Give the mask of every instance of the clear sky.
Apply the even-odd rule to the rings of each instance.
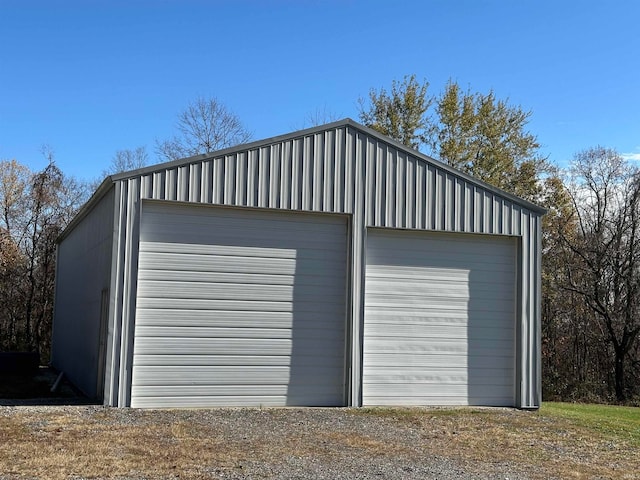
[[[44,143],[53,149],[57,163],[66,174],[93,180],[107,167],[116,150],[146,146],[155,164],[154,141],[172,136],[177,113],[198,96],[214,96],[239,116],[257,140],[302,128],[308,115],[320,109],[357,120],[357,98],[366,96],[370,88],[390,87],[391,81],[412,73],[430,82],[432,93],[439,93],[449,78],[480,93],[493,89],[497,96],[533,112],[528,130],[537,135],[545,155],[563,166],[577,151],[601,144],[640,159],[640,29],[640,2],[633,0],[419,0],[415,1],[303,0],[180,0],[0,0],[0,159],[15,159],[35,169],[46,166],[40,150]]]

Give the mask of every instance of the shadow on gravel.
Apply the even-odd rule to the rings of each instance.
[[[58,377],[58,373],[48,367],[40,367],[33,373],[0,373],[0,406],[29,406],[52,405],[58,406],[71,405],[89,405],[96,404],[95,400],[90,399],[81,394],[74,386],[63,377],[55,392],[51,391]]]

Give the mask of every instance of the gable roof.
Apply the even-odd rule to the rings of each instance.
[[[58,241],[62,240],[73,228],[102,198],[113,187],[116,182],[201,162],[241,152],[245,152],[314,135],[322,132],[345,128],[351,129],[390,147],[420,162],[479,187],[538,215],[545,215],[546,209],[476,178],[405,145],[372,129],[360,124],[349,118],[338,121],[248,143],[236,145],[225,149],[149,166],[108,176],[103,181],[87,202],[81,208],[75,217],[59,236]]]
[[[349,118],[346,118],[338,121],[293,132],[247,143],[237,145],[216,151],[153,165],[112,175],[106,178],[104,182],[113,182],[189,164],[238,152],[256,149],[276,143],[289,141],[294,139],[312,135],[325,131],[343,127],[349,127],[407,154],[419,160],[501,196],[520,206],[539,214],[545,214],[547,210],[535,204],[487,183],[405,145],[370,128],[360,124]]]

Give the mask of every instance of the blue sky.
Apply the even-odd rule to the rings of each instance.
[[[640,1],[463,0],[379,1],[334,0],[210,1],[183,0],[75,1],[0,0],[0,159],[14,158],[36,170],[46,164],[39,150],[44,143],[53,149],[57,163],[66,174],[90,180],[100,175],[117,150],[146,146],[154,162],[154,142],[172,136],[177,113],[198,96],[214,96],[237,114],[257,139],[286,133],[301,127],[310,113],[324,109],[339,117],[357,118],[357,98],[366,96],[370,88],[390,87],[391,81],[412,73],[430,82],[430,91],[439,93],[449,78],[480,93],[493,89],[497,96],[533,112],[528,130],[537,135],[545,155],[562,166],[578,151],[599,144],[640,159],[640,36],[637,25],[640,14]]]

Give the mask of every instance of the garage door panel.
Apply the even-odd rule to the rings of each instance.
[[[374,278],[366,284],[370,293],[382,295],[401,295],[427,297],[461,297],[467,299],[469,298],[468,284],[470,280],[468,277],[463,281],[455,281],[429,278],[428,280],[418,281],[407,281],[407,279],[385,280],[378,280]],[[483,298],[500,300],[512,298],[514,291],[513,277],[505,275],[503,282],[493,276],[491,278],[491,284],[479,283],[474,286],[474,293],[481,294]],[[391,286],[393,293],[388,293]]]
[[[512,238],[488,236],[381,230],[370,230],[368,236],[365,290],[364,361],[363,370],[363,400],[366,405],[436,405],[441,404],[464,405],[514,405],[515,353],[515,244]]]
[[[138,309],[154,308],[167,309],[192,309],[196,311],[201,310],[211,311],[216,310],[239,310],[254,312],[266,311],[267,312],[292,312],[292,307],[290,302],[237,300],[220,300],[198,299],[176,299],[156,297],[148,297],[142,298],[138,297],[137,304]]]
[[[341,217],[232,209],[152,202],[144,202],[142,212],[132,387],[132,406],[301,405],[340,405],[344,404],[346,253],[346,220]]]
[[[379,337],[367,336],[368,344],[367,350],[371,353],[392,353],[412,352],[416,354],[464,354],[468,356],[476,356],[507,357],[512,355],[513,345],[512,340],[480,339],[474,339],[470,342],[468,335],[462,339],[451,337],[444,338],[432,337],[415,338],[416,337]],[[427,341],[430,338],[434,341]]]
[[[136,388],[136,393],[138,397],[157,397],[161,395],[172,397],[189,396],[212,397],[221,397],[234,395],[246,397],[255,396],[255,389],[260,391],[261,396],[278,396],[285,399],[288,393],[288,387],[285,385],[276,385],[267,384],[263,385],[218,385],[214,386],[206,385],[185,386],[181,385],[173,386],[168,386],[160,389],[153,386],[140,386]],[[306,394],[316,396],[327,396],[326,385],[310,385],[304,389]]]
[[[339,286],[331,285],[313,286],[313,288],[302,288],[298,285],[269,285],[247,284],[218,284],[202,282],[154,281],[145,280],[140,282],[141,288],[145,290],[146,298],[161,298],[166,296],[167,292],[171,292],[174,299],[208,299],[212,297],[221,300],[243,300],[249,298],[253,301],[295,302],[296,301],[314,302],[321,298],[326,302],[340,302],[345,292]]]
[[[231,325],[238,327],[248,327],[253,328],[257,324],[266,328],[291,328],[293,320],[293,312],[280,312],[216,310],[214,315],[209,310],[169,309],[148,308],[137,312],[136,326],[173,326],[177,323],[185,327],[199,327],[203,326],[220,327]],[[324,318],[322,312],[313,311],[307,312],[296,311],[296,317],[300,323],[321,322]]]
[[[307,274],[303,274],[298,272],[294,274],[275,274],[237,273],[218,273],[189,271],[187,270],[174,271],[155,269],[157,270],[146,270],[139,275],[139,281],[166,281],[168,275],[172,276],[173,281],[194,282],[217,284],[270,285],[287,285],[292,286],[295,284],[299,287],[311,286],[323,288],[330,288],[337,292],[339,287],[333,284],[327,286],[327,277],[332,277],[329,275],[318,275],[317,272]]]
[[[306,223],[299,225],[294,222],[278,221],[251,221],[244,215],[235,222],[224,221],[220,216],[216,220],[216,232],[201,229],[204,222],[198,222],[191,224],[185,224],[186,218],[181,218],[181,231],[166,231],[164,219],[160,219],[158,224],[146,223],[146,241],[168,243],[188,243],[196,245],[228,245],[237,247],[257,247],[265,249],[299,248],[298,241],[302,241],[304,248],[311,249],[317,246],[320,251],[330,251],[332,246],[338,246],[339,242],[332,233],[331,228],[340,222],[323,223],[316,225],[312,223]]]
[[[439,311],[447,311],[454,315],[464,313],[466,317],[475,319],[496,317],[501,318],[505,315],[512,315],[513,311],[510,306],[495,301],[485,300],[477,300],[465,301],[462,299],[447,299],[446,297],[440,298],[432,296],[425,296],[424,299],[428,299],[429,303],[429,308],[437,309]],[[404,298],[400,300],[395,299],[391,296],[386,296],[382,298],[376,297],[368,302],[365,311],[365,316],[367,312],[377,312],[381,309],[387,310],[394,309],[398,311],[400,315],[405,315],[417,310],[421,310],[419,307],[425,303],[419,297],[415,296],[410,299]],[[470,306],[474,308],[469,309]]]
[[[449,382],[447,378],[435,379],[431,382],[423,382],[412,379],[408,379],[406,383],[398,382],[390,383],[386,382],[376,383],[367,383],[367,388],[362,392],[368,396],[375,396],[380,397],[385,396],[385,391],[393,387],[395,396],[406,398],[414,395],[420,397],[430,397],[451,396],[457,395],[461,397],[488,398],[503,398],[500,402],[501,406],[505,404],[505,398],[511,395],[512,385],[486,385],[486,392],[491,392],[491,394],[483,395],[473,395],[472,388],[463,381],[456,379],[451,379]],[[417,391],[421,393],[416,394]]]
[[[318,369],[314,366],[305,366],[297,365],[293,367],[289,366],[235,366],[138,366],[138,381],[133,384],[133,391],[137,391],[137,386],[156,386],[160,391],[165,386],[222,386],[243,385],[254,388],[254,393],[259,393],[261,385],[280,385],[290,389],[292,380],[295,380],[297,390],[306,389],[310,386],[317,388],[342,389],[326,375],[315,379],[314,375]],[[340,376],[343,368],[332,368],[334,374]],[[256,375],[261,379],[256,383]],[[292,379],[292,375],[299,378]]]
[[[185,327],[181,325],[172,327],[156,326],[138,326],[136,331],[142,337],[149,337],[158,338],[162,337],[171,338],[241,338],[260,339],[264,338],[283,339],[292,339],[293,333],[291,327],[278,328],[234,327],[230,326],[226,327]],[[343,338],[343,331],[340,329],[323,328],[319,327],[300,328],[296,333],[303,337],[337,341]]]
[[[431,308],[429,317],[426,317],[421,310],[410,309],[402,310],[395,308],[375,307],[377,308],[366,308],[365,313],[368,324],[373,325],[379,323],[392,323],[395,325],[417,323],[423,325],[430,325],[447,324],[456,325],[462,323],[466,324],[468,315],[466,311],[455,310],[440,308]]]
[[[468,371],[470,364],[473,368],[490,369],[496,367],[496,358],[491,356],[476,357],[471,360],[466,354],[450,354],[416,355],[411,352],[406,353],[382,354],[373,354],[369,353],[364,356],[365,362],[369,367],[397,367],[401,368],[405,366],[409,367],[413,366],[422,367],[426,369],[435,368],[460,368]],[[513,369],[505,369],[510,371]],[[503,357],[508,359],[510,357]]]
[[[483,257],[488,256],[500,258],[508,258],[510,254],[504,251],[501,246],[495,243],[495,236],[487,235],[475,235],[473,250],[473,254],[469,253],[466,249],[468,245],[468,239],[463,236],[451,236],[440,238],[433,237],[429,239],[429,251],[441,258],[444,254],[450,258],[456,258],[462,255],[479,255],[478,261],[483,262]],[[397,240],[392,236],[396,234],[390,230],[386,232],[379,231],[373,233],[377,236],[375,245],[368,246],[367,250],[373,257],[377,256],[394,259],[394,265],[399,265],[395,260],[405,257],[397,249]],[[406,235],[403,241],[403,252],[407,252],[411,255],[421,255],[424,251],[423,239],[416,236],[410,238]]]
[[[294,314],[314,312],[325,308],[326,304],[322,302],[322,299],[316,298],[312,301],[301,301],[293,308],[290,302],[280,301],[238,300],[212,300],[185,298],[167,299],[169,298],[152,297],[140,298],[139,296],[137,303],[138,308],[146,308],[187,309],[212,311],[215,310],[232,310],[254,312],[281,312]],[[340,315],[344,318],[344,312]]]
[[[421,366],[412,365],[408,366],[392,366],[385,365],[378,367],[376,375],[367,375],[366,378],[371,380],[371,383],[410,383],[414,381],[425,383],[438,383],[438,382],[467,384],[467,372],[471,372],[476,377],[491,385],[509,385],[512,383],[507,381],[505,377],[513,373],[513,368],[488,368],[475,366],[467,368],[459,373],[452,373],[450,369],[443,367],[438,368],[434,367],[427,369]]]
[[[426,325],[422,323],[410,323],[412,319],[408,322],[403,320],[402,323],[393,321],[385,322],[372,322],[367,328],[371,337],[390,338],[394,337],[409,338],[439,338],[444,340],[449,339],[465,339],[470,335],[476,338],[490,340],[490,339],[511,342],[513,342],[514,330],[502,328],[500,326],[492,327],[479,326],[475,327],[468,327],[465,320],[453,324],[449,322],[445,322],[438,324],[430,322]]]
[[[418,267],[412,268],[409,264],[405,266],[395,265],[384,265],[368,264],[371,259],[367,258],[367,271],[368,277],[374,280],[379,279],[383,279],[386,281],[401,281],[404,279],[409,279],[416,282],[436,280],[466,281],[469,277],[469,272],[466,265],[454,270],[437,267],[430,267],[425,270],[425,267]],[[491,272],[491,277],[499,277],[503,274],[511,275],[513,272],[512,266],[506,265],[492,265]],[[510,283],[510,279],[505,277],[502,283]],[[429,272],[429,276],[425,279],[425,271]],[[406,263],[410,262],[406,259]]]
[[[424,250],[403,247],[401,251],[395,250],[388,252],[381,250],[368,250],[368,257],[367,262],[371,265],[384,265],[390,261],[394,266],[399,267],[429,268],[446,269],[450,267],[464,269],[471,263],[491,271],[493,270],[500,271],[510,266],[510,259],[508,255],[496,254],[492,251],[479,251],[475,247],[473,252],[461,251],[451,252],[457,245],[454,243],[446,246],[446,250],[439,251],[430,248],[431,257],[423,257]]]
[[[299,274],[330,277],[335,271],[335,267],[340,266],[344,268],[344,261],[340,261],[335,258],[325,259],[283,258],[273,258],[253,257],[245,258],[237,256],[222,256],[212,257],[205,254],[193,254],[187,252],[183,255],[176,253],[147,252],[143,250],[140,254],[140,262],[149,266],[147,270],[164,269],[179,271],[210,272],[213,265],[220,273],[278,274],[287,275],[295,275]],[[183,248],[189,248],[185,244]]]
[[[152,242],[145,250],[146,254],[166,255],[175,254],[183,256],[192,254],[195,258],[205,255],[204,260],[220,257],[239,257],[245,261],[251,261],[255,259],[290,259],[303,258],[307,260],[326,260],[338,263],[340,258],[346,256],[346,252],[335,252],[343,243],[330,242],[326,241],[321,243],[316,247],[308,242],[304,247],[292,248],[243,247],[239,246],[233,247],[222,244],[198,244],[178,242]]]
[[[415,393],[407,392],[405,396],[399,392],[396,398],[389,398],[388,396],[371,394],[368,395],[372,405],[385,406],[395,406],[400,403],[405,406],[465,406],[471,404],[475,406],[514,406],[506,399],[505,392],[499,392],[494,396],[475,396],[469,394],[462,389],[446,389],[439,394],[427,395],[415,395]]]
[[[318,405],[327,406],[343,406],[342,400],[337,402],[335,392],[324,392],[321,394],[311,395],[307,392],[304,392],[300,395],[293,394],[289,391],[286,395],[276,395],[272,396],[262,395],[249,395],[243,396],[237,395],[207,396],[203,395],[199,396],[188,396],[182,395],[174,397],[162,394],[159,396],[152,397],[136,396],[136,403],[138,408],[157,408],[157,405],[162,404],[164,408],[180,407],[181,408],[199,408],[205,405],[213,407],[225,407],[231,405],[238,405],[252,407],[263,407],[296,406],[303,405],[307,402],[309,397],[313,396]]]
[[[237,354],[239,355],[209,354],[196,355],[190,354],[172,354],[161,353],[159,354],[146,354],[137,359],[137,366],[289,366],[291,362],[291,355],[275,355]],[[323,356],[323,360],[327,366],[338,368],[342,368],[344,361],[343,355],[327,355]],[[296,358],[296,364],[302,366],[313,366],[317,360],[314,355],[298,355]]]
[[[314,355],[324,357],[327,351],[327,346],[323,345],[311,338],[277,338],[273,339],[267,338],[218,338],[146,337],[140,336],[136,341],[136,355],[169,353],[210,354],[240,354],[247,352],[257,355]]]

